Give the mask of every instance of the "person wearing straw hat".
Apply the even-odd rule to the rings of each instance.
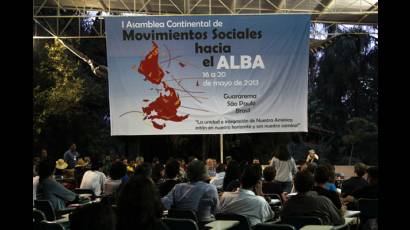
[[[308,152],[308,157],[307,155],[306,163],[317,163],[317,162],[319,158],[317,154],[316,154],[314,149],[310,149]]]
[[[74,172],[74,176],[76,183],[76,184],[78,187],[81,183],[81,181],[86,170],[86,167],[88,164],[89,163],[81,158],[79,158],[76,165],[75,166]]]
[[[54,175],[55,175],[56,179],[63,179],[64,172],[65,170],[68,166],[68,164],[63,160],[65,159],[58,159],[56,162],[55,168],[56,168]]]

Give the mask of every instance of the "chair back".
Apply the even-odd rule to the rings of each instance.
[[[45,230],[65,230],[63,226],[60,224],[59,223],[46,221],[45,220],[41,222],[42,229]]]
[[[362,198],[358,200],[358,208],[360,212],[359,216],[360,218],[360,229],[364,229],[366,225],[368,225],[372,223],[368,220],[371,220],[377,222],[378,212],[378,199],[372,199]]]
[[[76,188],[75,187],[74,192],[79,195],[84,194],[86,194],[91,195],[91,199],[93,200],[97,197],[96,196],[93,190],[91,189],[86,189]]]
[[[372,218],[377,218],[378,214],[378,199],[370,199],[362,198],[358,200],[358,208],[360,212],[360,217],[363,218],[369,219]]]
[[[48,200],[34,200],[35,208],[40,211],[44,214],[47,221],[52,221],[56,220],[56,215],[53,207],[50,201]]]
[[[41,221],[46,220],[46,218],[44,214],[44,213],[39,210],[35,209],[33,209],[33,229],[36,230],[41,230]]]
[[[280,204],[281,207],[283,203],[282,197],[278,194],[272,193],[264,193],[264,195],[266,195],[270,197],[272,199],[276,199],[281,201]]]
[[[168,211],[168,215],[167,216],[171,218],[182,219],[188,219],[192,220],[196,223],[198,223],[198,218],[196,213],[192,210],[185,210],[172,208]]]
[[[253,227],[253,230],[297,230],[292,225],[284,224],[274,224],[260,223],[262,224],[258,224]]]
[[[163,218],[162,221],[169,229],[170,230],[199,230],[197,223],[190,219],[171,218]]]
[[[231,213],[217,213],[214,217],[218,220],[236,220],[240,222],[239,225],[237,225],[231,228],[231,230],[250,230],[250,224],[248,220],[245,216],[237,214]]]
[[[288,216],[282,218],[282,223],[284,224],[288,224],[294,226],[297,230],[301,228],[306,225],[322,225],[322,221],[319,217],[311,216]]]

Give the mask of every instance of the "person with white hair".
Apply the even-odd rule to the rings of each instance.
[[[319,158],[317,154],[316,154],[314,149],[310,149],[308,152],[308,157],[307,155],[306,163],[313,163],[311,162],[317,163],[317,162]]]

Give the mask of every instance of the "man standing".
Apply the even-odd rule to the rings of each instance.
[[[74,169],[74,168],[76,164],[77,156],[78,158],[79,154],[76,150],[76,144],[74,143],[72,143],[69,150],[67,150],[64,154],[64,159],[68,164],[68,165],[67,169]]]

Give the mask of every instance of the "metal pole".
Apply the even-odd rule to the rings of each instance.
[[[220,162],[223,163],[223,134],[220,134]]]

